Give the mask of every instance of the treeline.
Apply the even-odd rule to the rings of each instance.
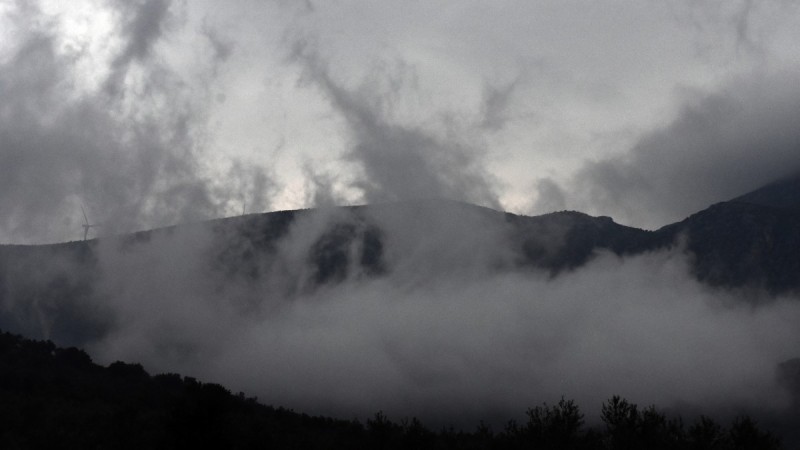
[[[767,450],[780,448],[778,439],[747,417],[739,417],[725,427],[704,416],[687,426],[678,418],[668,418],[654,407],[641,408],[616,396],[603,404],[601,412],[602,426],[586,427],[583,414],[574,402],[563,399],[555,405],[545,404],[529,409],[524,423],[511,421],[501,430],[494,431],[481,423],[473,432],[451,429],[431,430],[415,418],[393,422],[380,412],[364,423],[313,416],[263,405],[241,393],[234,395],[222,386],[174,374],[148,375],[141,365],[116,362],[105,368],[94,364],[85,352],[75,348],[59,349],[52,342],[32,341],[7,333],[0,333],[0,449],[189,449],[193,448],[258,449],[640,449],[750,449]]]

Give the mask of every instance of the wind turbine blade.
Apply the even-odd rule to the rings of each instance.
[[[85,224],[89,225],[89,222],[84,209],[83,205],[81,205],[81,209],[83,214],[83,216],[85,220]]]

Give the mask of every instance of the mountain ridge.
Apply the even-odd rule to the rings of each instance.
[[[115,270],[144,270],[147,259],[170,266],[188,264],[214,282],[209,288],[223,291],[227,282],[258,290],[268,285],[271,293],[287,298],[346,281],[378,279],[400,271],[414,271],[421,267],[432,273],[454,273],[480,270],[543,273],[552,278],[580,268],[604,251],[623,257],[673,249],[679,244],[690,257],[690,271],[697,280],[716,288],[761,290],[774,297],[800,292],[800,210],[770,205],[770,198],[800,198],[799,177],[775,183],[730,201],[717,203],[682,220],[653,231],[620,225],[607,216],[594,217],[577,211],[562,211],[536,216],[523,216],[466,203],[444,200],[409,201],[386,204],[281,211],[233,217],[132,233],[120,237],[33,246],[0,245],[0,305],[6,305],[0,316],[0,328],[32,336],[60,338],[62,343],[77,346],[105,332],[110,326],[102,311],[104,302],[96,300],[110,289],[103,275]]]
[[[748,203],[785,209],[800,209],[800,172],[779,179],[765,185],[755,190],[735,198],[730,201],[734,202],[739,202]]]

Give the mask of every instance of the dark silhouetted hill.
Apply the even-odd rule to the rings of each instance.
[[[524,423],[509,422],[501,432],[480,424],[475,431],[448,429],[433,432],[415,419],[394,422],[379,412],[365,423],[312,416],[263,405],[241,393],[234,395],[222,386],[175,374],[150,375],[138,364],[116,362],[106,367],[95,365],[87,354],[77,348],[59,348],[51,342],[29,340],[0,331],[0,448],[7,449],[206,449],[515,449],[530,448],[553,449],[750,449],[767,450],[779,448],[779,440],[748,417],[738,417],[726,429],[712,419],[702,417],[686,428],[680,418],[669,418],[654,407],[641,409],[617,396],[603,404],[601,414],[603,425],[588,429],[578,405],[563,399],[555,405],[546,404],[528,409]]]
[[[791,176],[780,179],[754,191],[736,198],[731,201],[735,202],[748,203],[758,205],[784,209],[792,209],[796,210],[800,209],[800,172]]]
[[[718,203],[679,222],[662,228],[656,233],[658,244],[663,246],[682,238],[686,239],[687,249],[693,257],[693,270],[698,279],[715,286],[751,289],[765,289],[775,295],[800,291],[800,212],[800,174],[777,181],[727,202]]]
[[[779,208],[734,200],[717,204],[686,219],[658,230],[656,237],[660,246],[666,246],[683,238],[692,257],[692,269],[698,279],[711,285],[731,288],[764,289],[775,295],[799,291],[800,285],[800,210]]]

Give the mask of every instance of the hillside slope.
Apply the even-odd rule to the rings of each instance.
[[[565,211],[530,218],[457,202],[434,200],[366,206],[275,212],[222,219],[81,242],[36,246],[0,245],[0,327],[34,337],[50,338],[67,345],[81,345],[103,335],[117,321],[107,311],[105,298],[116,295],[128,277],[131,283],[150,283],[158,272],[144,278],[145,272],[179,270],[186,282],[222,292],[230,286],[288,299],[328,285],[393,276],[412,278],[429,274],[480,271],[542,273],[552,278],[581,267],[602,251],[627,256],[684,246],[691,259],[691,270],[697,279],[715,287],[760,290],[780,295],[800,291],[800,209],[794,208],[800,195],[799,179],[791,178],[727,202],[718,203],[683,220],[652,232],[616,224],[612,219]]]
[[[222,386],[171,373],[151,376],[139,365],[117,361],[105,367],[94,364],[87,354],[77,348],[60,348],[49,342],[29,340],[0,331],[0,447],[10,449],[83,449],[87,448],[148,449],[291,449],[383,448],[388,449],[508,449],[529,448],[592,449],[608,443],[614,448],[683,448],[723,450],[745,448],[767,450],[780,448],[778,439],[747,417],[739,417],[725,429],[708,417],[684,428],[681,418],[669,418],[653,407],[643,410],[617,396],[603,405],[605,428],[591,429],[584,426],[583,414],[573,402],[563,400],[556,405],[543,405],[529,409],[527,422],[519,425],[510,420],[504,430],[497,432],[482,424],[474,431],[449,429],[433,432],[415,419],[393,422],[380,412],[364,423],[309,415],[263,405],[241,393],[234,395]]]

